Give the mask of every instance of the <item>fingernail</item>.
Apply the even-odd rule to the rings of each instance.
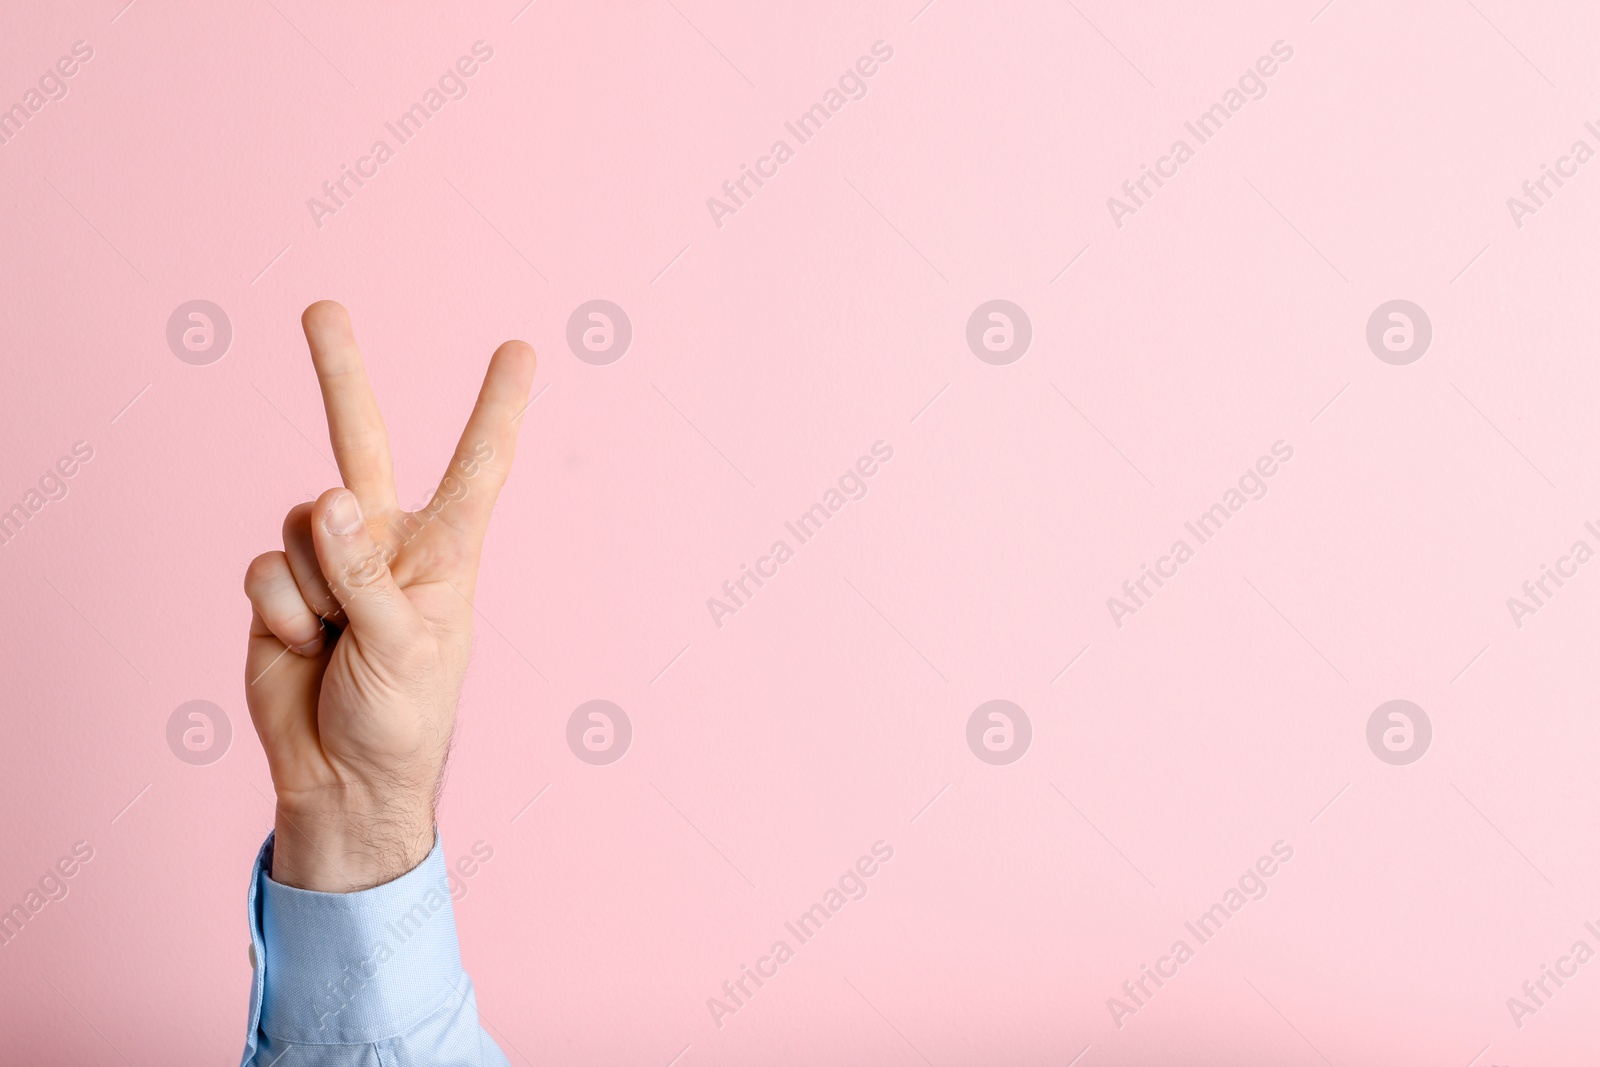
[[[350,491],[342,491],[330,500],[323,522],[325,528],[329,533],[339,536],[347,536],[357,531],[364,521],[356,499]]]
[[[304,657],[308,658],[317,655],[322,649],[324,642],[323,636],[319,636],[311,641],[299,646],[292,646],[292,651]]]

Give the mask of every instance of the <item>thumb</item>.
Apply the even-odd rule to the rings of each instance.
[[[389,558],[372,536],[353,493],[342,487],[325,492],[314,504],[311,523],[315,551],[325,579],[343,608],[352,629],[361,641],[401,640],[414,632],[421,619],[396,583],[388,567]]]

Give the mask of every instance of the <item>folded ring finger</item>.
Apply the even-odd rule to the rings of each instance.
[[[322,626],[304,602],[290,571],[283,552],[267,552],[256,558],[246,571],[245,591],[255,611],[257,623],[252,629],[253,636],[264,636],[263,628],[290,649],[303,656],[312,657],[320,652],[324,643]]]

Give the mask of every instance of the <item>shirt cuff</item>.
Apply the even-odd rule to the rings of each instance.
[[[256,863],[251,914],[256,967],[251,1019],[273,1040],[307,1044],[366,1044],[399,1036],[417,1026],[459,994],[464,980],[442,846],[437,832],[433,849],[421,864],[396,880],[356,893],[321,893],[282,885],[269,878],[273,840],[269,834]]]

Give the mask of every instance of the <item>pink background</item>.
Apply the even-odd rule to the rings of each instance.
[[[1505,602],[1600,520],[1595,344],[1600,162],[1590,162],[1519,228],[1505,202],[1599,120],[1589,5],[1474,0],[1048,4],[509,0],[469,4],[81,0],[0,12],[0,106],[15,103],[80,39],[94,55],[0,152],[4,389],[0,396],[0,510],[17,503],[81,439],[95,454],[0,552],[2,907],[14,905],[80,839],[95,855],[0,954],[0,1060],[26,1064],[229,1063],[241,1049],[249,975],[244,899],[250,861],[271,820],[271,785],[243,706],[244,565],[276,542],[282,513],[336,481],[297,312],[322,296],[350,307],[392,435],[403,503],[419,503],[441,472],[494,344],[523,336],[539,350],[538,390],[486,550],[477,645],[441,824],[450,858],[492,847],[456,912],[485,1019],[514,1062],[614,1064],[1573,1064],[1600,1054],[1600,962],[1589,962],[1519,1028],[1505,1002],[1600,922],[1596,765],[1600,563],[1590,563],[1518,628]],[[895,858],[737,1013],[716,1026],[706,1004],[879,839]],[[1294,459],[1120,629],[1105,604],[1280,439]],[[705,604],[880,439],[894,458],[735,615],[714,626]],[[1105,204],[1279,40],[1294,57],[1120,229]],[[306,204],[480,39],[494,56],[337,214],[316,225]],[[716,225],[705,203],[880,40],[894,57],[734,215]],[[1294,858],[1119,1029],[1107,1004],[1280,839]],[[587,766],[566,747],[566,717],[599,697],[625,708],[635,737],[619,763]],[[1021,761],[992,767],[966,747],[967,716],[997,697],[1026,709],[1034,739]],[[191,298],[221,305],[235,334],[220,362],[190,366],[167,348],[167,316]],[[635,338],[610,366],[580,362],[564,336],[572,309],[600,297],[626,309]],[[1034,340],[1020,361],[994,367],[967,348],[967,317],[995,297],[1025,309]],[[167,748],[167,717],[195,698],[221,705],[235,733],[223,759],[194,767]],[[1414,364],[1380,362],[1364,339],[1372,310],[1398,297],[1427,311],[1434,341]],[[1434,738],[1422,760],[1394,767],[1367,747],[1368,716],[1401,697],[1426,710]]]

